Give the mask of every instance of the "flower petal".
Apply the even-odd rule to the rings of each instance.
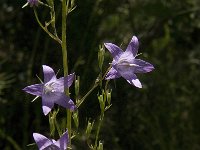
[[[67,77],[63,77],[59,78],[56,82],[59,82],[61,86],[62,83],[65,87],[66,88],[70,87],[72,84],[74,80],[75,73],[71,73],[73,74],[69,74]]]
[[[134,72],[137,73],[146,73],[152,71],[154,68],[155,67],[151,64],[147,62],[140,59],[135,59],[134,62],[135,67],[134,68]]]
[[[129,71],[130,72],[127,71],[125,72],[124,72],[121,74],[123,78],[125,78],[129,84],[131,84],[139,88],[142,88],[142,84],[141,83],[137,77],[134,73]]]
[[[42,150],[47,147],[51,145],[53,142],[46,137],[38,133],[33,133],[33,137],[39,149],[40,150]]]
[[[40,96],[42,95],[43,88],[43,84],[33,84],[35,85],[31,85],[24,88],[23,90],[28,93],[33,95]]]
[[[55,103],[65,108],[67,108],[73,111],[74,110],[76,109],[76,106],[75,106],[73,101],[67,96],[63,93],[59,92],[54,92],[55,97],[54,102]]]
[[[52,144],[50,145],[44,149],[42,150],[60,150],[60,148],[54,144]]]
[[[118,70],[116,70],[112,67],[109,71],[106,76],[106,80],[113,79],[121,77],[121,75],[116,71]]]
[[[123,50],[116,45],[111,43],[104,43],[105,47],[108,49],[112,56],[115,60],[119,60],[118,59],[123,52]]]
[[[60,148],[60,150],[65,150],[67,147],[68,142],[69,144],[69,140],[68,137],[69,139],[68,135],[68,131],[64,132],[60,139],[54,143],[54,144]]]
[[[57,77],[55,75],[55,73],[51,67],[45,65],[41,66],[43,67],[44,79],[44,83],[46,83],[52,79],[53,77]]]
[[[138,40],[136,36],[133,36],[126,50],[126,52],[131,52],[132,53],[135,58],[138,52],[139,44]]]
[[[42,97],[42,107],[44,115],[46,115],[50,112],[54,105],[54,96],[51,96],[54,94],[49,93],[47,94],[43,94]]]

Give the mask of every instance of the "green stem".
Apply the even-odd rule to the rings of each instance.
[[[100,118],[97,130],[95,141],[94,150],[96,150],[98,145],[97,146],[98,142],[98,139],[100,131],[101,126],[103,121],[104,116],[104,112],[102,112]]]
[[[70,0],[63,0],[62,3],[62,50],[63,60],[64,76],[67,76],[68,74],[68,66],[67,51],[66,33],[66,29],[67,15],[68,10],[67,12],[69,1]],[[68,147],[71,147],[71,111],[69,110],[67,110],[67,127],[69,136],[69,140]],[[69,97],[69,88],[66,89],[66,93]],[[66,4],[67,1],[67,6]]]
[[[59,43],[62,44],[62,42],[58,37],[54,35],[50,32],[48,31],[47,27],[43,26],[39,19],[36,9],[34,7],[33,11],[34,9],[34,13],[37,21],[41,28],[53,39]]]
[[[87,97],[88,96],[89,96],[92,91],[100,84],[101,84],[102,81],[105,77],[109,70],[110,70],[111,66],[106,70],[106,71],[104,75],[103,74],[103,78],[101,74],[101,80],[100,78],[101,81],[100,82],[96,81],[92,88],[90,89],[80,101],[77,105],[77,107],[78,109],[83,102],[84,102]],[[110,80],[107,80],[106,85],[107,88],[107,85],[109,81]]]
[[[95,83],[94,85],[85,95],[80,101],[77,105],[77,107],[78,109],[83,102],[84,102],[87,97],[88,96],[89,96],[92,91],[99,85],[99,83]]]

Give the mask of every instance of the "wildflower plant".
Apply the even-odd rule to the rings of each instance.
[[[34,12],[36,20],[41,28],[54,40],[59,44],[62,54],[64,77],[57,78],[53,69],[47,65],[43,65],[44,81],[40,79],[41,83],[28,86],[23,89],[25,92],[37,96],[33,101],[39,97],[42,97],[42,107],[44,115],[49,115],[50,136],[57,134],[60,138],[56,141],[52,138],[48,138],[40,133],[33,133],[33,137],[37,146],[38,146],[39,150],[45,150],[52,149],[61,150],[72,149],[72,140],[80,133],[78,129],[79,125],[79,111],[80,107],[91,93],[98,87],[99,89],[97,96],[97,100],[99,101],[100,115],[98,121],[93,121],[89,120],[86,126],[85,133],[86,141],[90,149],[95,150],[103,150],[103,139],[99,139],[99,135],[106,111],[111,108],[111,94],[113,90],[108,87],[110,79],[115,79],[121,77],[125,78],[130,84],[142,89],[142,85],[136,75],[138,73],[146,73],[152,71],[154,68],[152,64],[140,59],[136,59],[139,46],[138,37],[133,36],[126,50],[124,51],[119,47],[111,43],[104,43],[104,46],[99,46],[98,59],[98,66],[100,71],[91,89],[81,98],[79,94],[80,84],[80,77],[75,75],[75,73],[69,74],[68,61],[68,56],[66,36],[66,22],[68,14],[72,12],[76,8],[74,0],[61,0],[62,10],[62,29],[61,36],[58,35],[56,27],[56,13],[54,9],[54,0],[47,0],[46,3],[38,0],[28,0],[26,4],[23,7],[30,5]],[[66,126],[62,126],[58,123],[56,118],[59,111],[59,109],[54,108],[55,104],[62,107],[67,109],[66,120],[67,121]],[[47,7],[50,12],[50,20],[45,21],[45,23],[41,22],[37,12],[37,8],[40,4],[41,7]],[[108,66],[107,71],[103,74],[103,68],[105,48],[111,53],[113,60]],[[75,85],[74,99],[71,99],[70,90],[70,86],[74,83]],[[72,118],[76,128],[72,130]],[[96,136],[91,136],[92,134]],[[96,128],[92,127],[96,126]]]

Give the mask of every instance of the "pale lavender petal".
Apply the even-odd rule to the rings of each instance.
[[[125,72],[124,72],[121,74],[123,78],[124,77],[127,81],[127,82],[139,88],[142,88],[142,84],[141,83],[137,77],[133,72],[127,71]]]
[[[76,106],[75,106],[73,101],[67,96],[63,93],[59,92],[55,92],[53,93],[54,95],[54,103],[55,103],[65,108],[72,110],[72,111],[76,109]]]
[[[139,44],[138,40],[136,36],[133,36],[126,50],[126,52],[131,52],[132,53],[135,58],[138,52]]]
[[[115,60],[119,60],[118,59],[123,52],[123,50],[116,45],[111,43],[104,43],[105,47],[108,49],[112,56]]]
[[[38,133],[33,133],[33,137],[39,149],[40,150],[42,150],[52,144],[53,142],[46,137]]]
[[[46,93],[48,94],[43,94],[42,97],[42,107],[44,115],[46,115],[50,112],[54,105],[54,101],[55,97],[51,95],[54,95],[50,93]]]
[[[51,67],[44,65],[43,66],[44,79],[44,83],[46,83],[52,79],[52,78],[56,78],[55,73]]]
[[[134,68],[134,72],[137,73],[146,73],[152,71],[154,68],[155,67],[151,64],[147,62],[140,59],[135,59],[134,62],[135,67]]]
[[[69,140],[68,137],[69,139],[68,135],[68,131],[64,132],[60,139],[54,143],[54,144],[60,148],[60,150],[65,150],[67,147],[68,142],[69,144]]]
[[[66,77],[62,77],[57,80],[56,82],[59,82],[60,84],[64,84],[65,88],[69,88],[72,84],[74,80],[75,73],[71,73],[73,74],[70,74]]]
[[[35,85],[31,85],[24,88],[23,90],[28,93],[33,95],[40,96],[42,95],[43,88],[43,84],[33,84]]]
[[[109,71],[106,76],[106,80],[113,79],[121,77],[121,75],[116,71],[118,70],[116,70],[112,67]]]

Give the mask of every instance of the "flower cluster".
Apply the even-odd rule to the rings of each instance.
[[[124,51],[116,45],[111,43],[104,43],[105,46],[109,51],[113,57],[113,60],[111,64],[111,68],[106,75],[105,80],[115,79],[121,77],[127,80],[130,84],[142,89],[142,85],[136,75],[138,73],[146,73],[151,71],[155,68],[153,65],[145,61],[140,59],[136,59],[138,51],[139,43],[137,37],[133,36],[126,50]],[[65,77],[57,78],[55,73],[51,67],[44,65],[43,64],[44,82],[39,84],[35,84],[25,87],[23,90],[28,93],[34,95],[38,97],[42,97],[42,107],[44,115],[47,115],[51,111],[55,104],[59,105],[72,111],[76,109],[74,102],[65,94],[65,89],[70,87],[74,80],[75,72]],[[33,133],[34,140],[38,146],[39,150],[48,150],[52,149],[57,150],[65,150],[69,139],[67,130],[60,138],[59,140],[55,141],[54,139],[50,139],[38,133]],[[37,0],[27,0],[32,6],[37,4]]]
[[[73,111],[74,109],[75,111],[76,107],[73,102],[65,93],[65,88],[69,88],[72,84],[74,79],[74,73],[69,75],[66,77],[62,77],[58,79],[57,80],[56,75],[52,68],[48,66],[44,65],[43,64],[44,82],[41,83],[28,86],[23,89],[26,92],[33,95],[42,97],[42,107],[44,115],[46,115],[51,111],[54,106],[54,104],[57,104],[61,106],[69,109]],[[33,136],[35,141],[38,146],[39,150],[65,150],[67,146],[68,140],[68,132],[66,131],[61,137],[60,139],[56,141],[53,139],[49,139],[42,135],[38,133],[33,133]]]

